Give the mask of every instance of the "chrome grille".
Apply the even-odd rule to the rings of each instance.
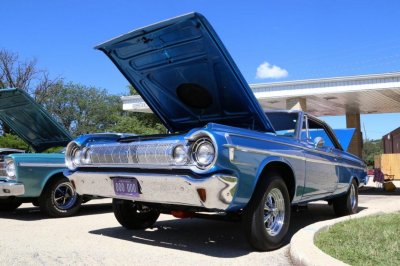
[[[4,162],[0,162],[0,177],[6,177],[7,175],[7,173],[5,169],[5,164]]]
[[[177,142],[173,143],[169,142],[167,143],[157,142],[151,143],[126,143],[110,144],[94,145],[90,147],[90,156],[92,165],[123,165],[127,164],[148,165],[159,165],[161,166],[174,165],[172,154],[173,148],[178,144]]]

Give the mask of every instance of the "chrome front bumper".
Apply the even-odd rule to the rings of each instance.
[[[77,193],[83,195],[91,195],[114,198],[124,199],[143,202],[180,205],[198,207],[203,207],[209,209],[222,210],[226,210],[232,201],[237,188],[237,178],[234,176],[223,175],[219,174],[213,175],[207,178],[195,179],[187,175],[173,175],[155,174],[108,172],[76,172],[71,174],[67,174],[72,183],[75,185]],[[141,189],[141,194],[137,197],[116,195],[112,179],[114,177],[133,178],[137,179]],[[199,192],[199,190],[205,190],[205,197],[203,191]]]
[[[0,181],[0,197],[17,196],[23,195],[25,192],[24,185],[20,183],[3,181]]]

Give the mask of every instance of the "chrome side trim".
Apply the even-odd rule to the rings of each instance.
[[[235,136],[244,138],[257,140],[260,141],[273,143],[290,147],[293,147],[299,149],[304,148],[298,145],[292,144],[291,144],[274,140],[266,139],[261,138],[257,137],[248,136],[235,133],[228,133],[224,135],[226,136],[227,134],[230,138],[230,136]],[[231,144],[233,143],[228,143]]]
[[[306,150],[312,152],[339,158],[339,156],[335,156],[330,153],[322,151],[321,151],[298,144],[291,144],[274,140],[258,138],[259,137],[252,137],[239,134],[235,133],[226,133],[225,136],[228,141],[229,144],[233,145],[230,139],[230,136],[235,136],[245,138],[252,139],[260,141],[273,143],[286,146],[295,148],[300,149]],[[347,159],[351,161],[353,162],[358,163],[360,163],[359,162],[350,158]],[[298,140],[299,142],[301,141],[299,140]]]
[[[232,149],[235,150],[235,149],[241,151],[245,152],[256,153],[265,155],[269,155],[278,156],[286,158],[290,158],[299,160],[303,160],[309,162],[325,164],[329,165],[342,166],[355,169],[359,169],[364,170],[364,168],[351,165],[343,163],[324,161],[325,160],[312,159],[308,159],[304,157],[278,152],[267,150],[263,150],[254,148],[250,148],[242,146],[229,144],[225,144],[224,147],[228,148],[230,152],[229,156],[233,158],[234,156],[235,155],[231,155]]]
[[[226,210],[229,206],[233,199],[237,189],[238,179],[234,176],[218,174],[202,179],[195,179],[188,175],[176,175],[154,174],[115,172],[83,172],[77,171],[68,176],[75,186],[77,193],[130,200],[144,202],[167,204],[173,204],[197,207],[202,207],[215,210]],[[116,195],[112,180],[114,177],[125,178],[135,178],[140,185],[141,190],[141,194],[137,197],[122,195]],[[197,189],[204,189],[206,192],[206,196],[203,201],[199,195]]]
[[[0,180],[0,197],[17,196],[23,195],[25,192],[24,186],[22,183],[10,182],[1,182]]]
[[[22,163],[18,163],[18,166],[23,167],[45,167],[66,168],[66,167],[65,163],[24,163],[20,162]]]

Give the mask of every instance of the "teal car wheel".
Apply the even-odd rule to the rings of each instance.
[[[78,211],[82,202],[82,197],[77,194],[74,188],[71,183],[67,178],[63,177],[64,178],[57,178],[50,181],[46,186],[39,199],[39,206],[42,211],[51,217],[65,217],[73,215]]]

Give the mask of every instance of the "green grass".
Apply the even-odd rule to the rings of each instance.
[[[315,245],[323,251],[333,257],[351,265],[400,265],[400,213],[371,216],[365,218],[355,219],[345,222],[336,224],[328,230],[317,235]]]

